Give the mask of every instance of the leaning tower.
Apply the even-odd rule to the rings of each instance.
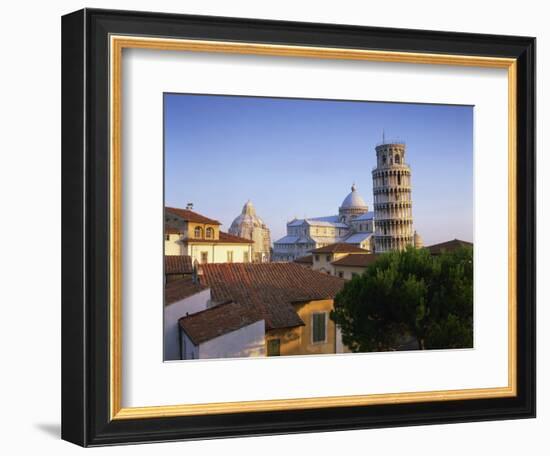
[[[373,191],[375,218],[375,252],[379,253],[394,250],[401,250],[410,245],[414,245],[414,237],[412,213],[411,186],[411,169],[405,162],[405,144],[401,142],[388,142],[384,142],[376,147],[377,165],[372,171],[373,183]]]

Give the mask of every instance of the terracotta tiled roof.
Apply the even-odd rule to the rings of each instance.
[[[178,228],[167,226],[165,226],[165,234],[181,234],[182,232],[182,230]]]
[[[181,318],[179,321],[180,326],[191,339],[194,344],[197,345],[249,325],[262,319],[259,313],[252,311],[246,306],[234,302],[231,302],[215,306],[200,312]]]
[[[188,255],[165,255],[165,274],[191,274],[193,271],[192,258]]]
[[[436,255],[440,254],[444,251],[451,252],[456,250],[462,247],[469,247],[473,248],[473,243],[456,239],[448,241],[441,243],[425,247],[430,251],[431,254]]]
[[[255,242],[252,240],[241,237],[234,235],[221,231],[219,233],[219,242],[230,243],[249,243],[251,244]]]
[[[183,209],[170,207],[165,207],[165,211],[175,215],[181,218],[186,221],[200,223],[212,224],[221,225],[219,221],[212,219],[206,217],[193,211],[187,209]]]
[[[295,259],[294,262],[296,263],[303,264],[307,264],[311,265],[313,262],[313,255],[307,255]]]
[[[169,304],[179,301],[195,294],[208,288],[198,283],[194,283],[191,277],[187,277],[185,278],[166,283],[165,286],[165,305]]]
[[[312,250],[311,252],[315,254],[318,253],[366,253],[367,251],[351,244],[343,243],[335,243],[329,245]]]
[[[332,265],[337,266],[363,267],[366,267],[375,262],[379,255],[375,254],[352,254],[331,262]]]
[[[332,299],[345,283],[343,279],[313,271],[294,263],[223,263],[201,265],[203,284],[211,288],[212,300],[220,302],[232,300],[259,310],[265,321],[267,329],[283,328],[297,326],[304,324],[291,304],[313,300]]]
[[[206,238],[188,238],[184,239],[184,242],[196,243],[205,244],[251,244],[255,241],[230,234],[225,232],[219,231],[219,239],[217,240]]]

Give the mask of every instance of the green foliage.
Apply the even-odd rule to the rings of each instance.
[[[473,346],[473,248],[464,247],[452,252],[445,252],[440,255],[431,255],[427,249],[416,249],[411,247],[404,251],[384,254],[361,275],[350,280],[335,298],[334,309],[331,313],[331,319],[341,328],[343,343],[355,352],[397,350],[406,340],[416,340],[419,349],[465,348]]]

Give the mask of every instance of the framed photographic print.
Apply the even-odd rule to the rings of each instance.
[[[62,438],[82,446],[535,417],[535,38],[86,9],[62,17],[63,272],[62,333]]]

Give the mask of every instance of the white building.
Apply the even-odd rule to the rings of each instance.
[[[165,287],[164,328],[164,360],[169,361],[187,359],[198,359],[265,356],[265,321],[256,313],[248,311],[243,311],[240,305],[231,301],[215,306],[211,298],[211,289],[200,284],[194,278],[189,277],[167,283]]]
[[[259,318],[256,313],[242,312],[240,304],[231,301],[227,303],[218,305],[180,319],[179,323],[180,335],[180,347],[181,359],[206,359],[266,356],[265,345],[265,321]]]
[[[287,223],[287,235],[274,242],[272,261],[293,261],[298,258],[306,255],[315,249],[336,243],[346,243],[351,244],[367,251],[372,251],[372,236],[375,228],[374,219],[374,213],[369,211],[367,205],[354,184],[351,188],[351,192],[346,196],[338,210],[338,215],[300,219],[295,219]]]

